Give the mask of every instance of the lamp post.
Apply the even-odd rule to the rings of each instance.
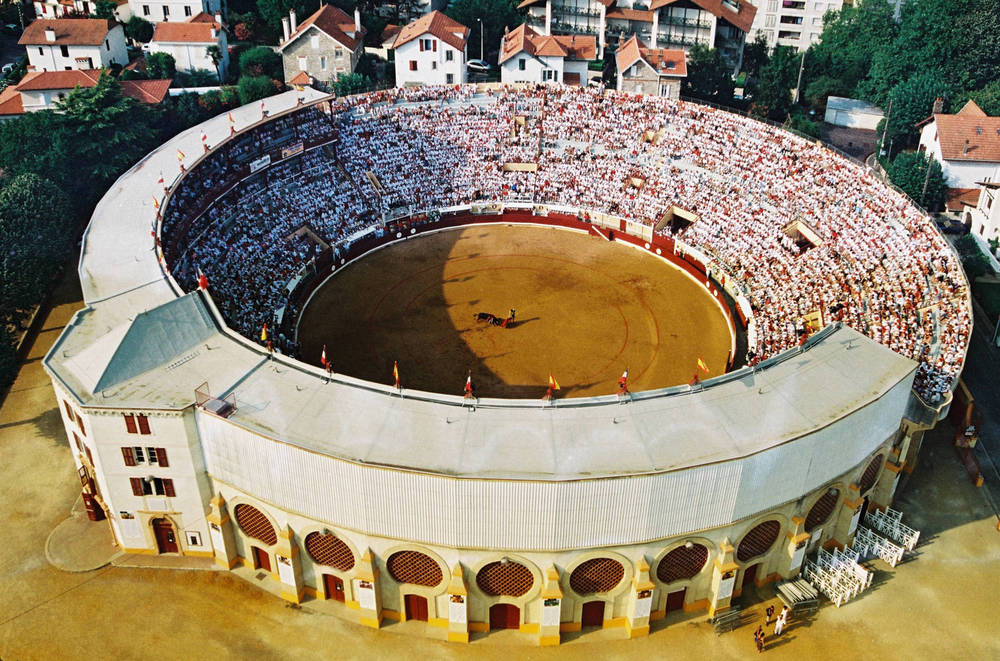
[[[484,60],[484,36],[482,18],[477,18],[478,24],[479,22],[481,41],[481,45],[480,60]]]

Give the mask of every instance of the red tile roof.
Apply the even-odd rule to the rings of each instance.
[[[84,88],[96,87],[102,71],[94,68],[88,70],[53,71],[29,72],[16,87],[17,91],[32,91],[73,89],[78,86]],[[161,102],[165,97],[172,81],[167,78],[157,80],[142,80],[120,81],[121,88],[124,95],[135,99],[143,103],[154,104]]]
[[[218,44],[218,36],[212,37],[212,29],[219,30],[221,26],[215,22],[214,18],[210,17],[211,22],[206,22],[200,18],[203,12],[187,21],[181,22],[162,22],[156,23],[152,42],[169,43],[185,43]]]
[[[11,86],[0,92],[0,116],[5,115],[16,115],[23,114],[24,112],[20,94],[15,87]]]
[[[968,207],[973,207],[977,206],[980,192],[979,188],[948,188],[945,194],[945,205],[947,210],[952,211],[961,211]]]
[[[540,35],[526,24],[522,24],[517,28],[504,36],[499,59],[500,64],[523,51],[532,55],[543,56],[567,57],[573,60],[591,60],[596,57],[597,47],[596,37],[592,35],[564,35],[548,36]]]
[[[958,113],[951,115],[938,113],[933,115],[936,126],[943,159],[950,160],[989,162],[1000,163],[1000,117],[989,117],[971,99]]]
[[[112,22],[102,19],[66,19],[37,19],[27,26],[17,44],[26,46],[39,45],[87,45],[92,46],[102,44],[110,30],[116,25]],[[46,28],[54,29],[56,36],[56,41],[47,41],[46,36]]]
[[[467,40],[470,33],[470,29],[448,17],[439,11],[433,11],[402,28],[393,45],[395,49],[425,34],[431,34],[457,50],[464,51]]]
[[[640,10],[629,8],[615,8],[606,10],[606,19],[619,19],[651,23],[653,16],[653,12],[648,10]]]
[[[290,34],[289,39],[285,41],[279,46],[279,50],[283,50],[286,46],[299,38],[310,26],[314,26],[321,31],[350,50],[356,50],[366,33],[366,29],[362,26],[360,34],[354,37],[350,35],[355,33],[355,24],[353,19],[340,9],[331,5],[322,5],[319,9],[299,24],[294,32]]]
[[[524,0],[518,5],[517,9],[521,9],[540,2],[544,3],[545,0]],[[610,7],[614,5],[617,0],[598,0],[606,7]]]
[[[120,81],[121,88],[124,95],[135,99],[142,103],[155,104],[161,103],[168,93],[172,80],[170,79],[157,79],[153,80],[132,80]]]
[[[756,7],[746,0],[689,0],[695,5],[709,12],[718,18],[725,20],[744,32],[749,32],[757,11]],[[651,0],[650,9],[655,10],[674,3],[679,0]],[[738,6],[737,11],[731,8],[732,3]]]
[[[301,71],[289,81],[290,84],[303,86],[306,85],[310,85],[312,81],[311,77],[304,71]]]
[[[380,43],[384,44],[390,41],[394,41],[401,29],[400,26],[393,24],[387,24],[380,36]]]
[[[683,49],[653,49],[647,48],[634,33],[631,38],[616,51],[616,63],[619,72],[623,72],[637,62],[642,60],[660,75],[675,77],[686,77],[686,55]]]

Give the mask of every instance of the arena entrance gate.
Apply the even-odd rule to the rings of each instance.
[[[582,609],[582,613],[581,622],[582,626],[595,626],[602,627],[604,622],[605,602],[597,600],[584,603]]]
[[[251,546],[252,552],[254,569],[264,569],[270,573],[271,569],[269,554],[264,550],[255,546]]]
[[[327,599],[331,599],[343,602],[345,601],[345,594],[343,582],[341,579],[333,575],[325,574],[323,576],[325,594]]]
[[[740,585],[740,595],[742,596],[747,588],[753,586],[755,581],[757,572],[760,564],[758,563],[746,568]]]
[[[172,523],[164,518],[157,518],[152,520],[152,525],[159,553],[175,553],[179,550],[177,545]]]
[[[490,624],[490,630],[505,629],[519,629],[520,625],[520,612],[517,606],[510,604],[500,604],[491,605],[489,612]]]
[[[428,621],[428,606],[426,598],[418,595],[408,594],[404,596],[405,619],[409,620]]]
[[[676,591],[667,594],[666,612],[670,612],[683,610],[686,593],[686,588]]]

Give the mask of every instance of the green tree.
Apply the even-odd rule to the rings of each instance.
[[[223,55],[220,49],[217,45],[211,45],[206,48],[206,54],[212,61],[216,71],[216,75],[219,82],[222,83],[221,71],[219,66],[223,59]]]
[[[0,327],[17,317],[18,311],[31,307],[39,302],[47,290],[56,271],[70,255],[75,245],[74,218],[69,202],[56,184],[35,174],[22,174],[11,179],[0,191]]]
[[[280,35],[281,27],[281,19],[289,16],[289,10],[295,8],[298,22],[305,20],[321,6],[321,0],[257,0],[257,10],[266,23]],[[328,3],[337,7],[352,15],[355,2],[351,0],[335,0]]]
[[[176,75],[176,67],[174,58],[171,54],[162,52],[158,52],[149,54],[145,56],[147,72],[152,79],[173,79]]]
[[[371,84],[370,78],[357,73],[345,74],[347,73],[339,73],[333,84],[335,92],[337,96],[344,96],[359,93],[367,90]]]
[[[920,129],[915,125],[931,115],[936,97],[946,97],[950,89],[940,72],[932,70],[916,76],[898,85],[890,92],[891,110],[887,119],[880,124],[880,130],[884,129],[884,124],[888,120],[888,129],[885,133],[887,141],[892,139],[905,145],[913,144],[919,136]]]
[[[237,85],[240,102],[246,104],[268,97],[278,92],[280,83],[265,76],[242,76],[239,80]]]
[[[951,105],[951,111],[956,112],[962,108],[968,100],[974,100],[984,112],[991,116],[1000,116],[1000,80],[996,80],[979,90],[965,92],[956,96]]]
[[[823,75],[811,81],[804,87],[803,94],[804,99],[809,106],[817,107],[824,106],[829,96],[850,96],[853,90],[847,87],[843,80],[832,76]]]
[[[3,391],[13,383],[16,377],[19,366],[19,362],[17,358],[15,339],[5,324],[0,324],[0,391]]]
[[[126,24],[124,29],[126,36],[134,42],[141,43],[148,43],[152,38],[154,31],[154,27],[150,22],[139,16],[135,15],[130,18]]]
[[[97,0],[95,4],[95,8],[93,16],[97,18],[109,20],[117,20],[115,12],[117,8],[117,4],[111,0]]]
[[[239,66],[241,75],[250,77],[265,76],[276,79],[283,79],[283,73],[282,58],[270,48],[265,46],[260,46],[243,51],[239,57]]]
[[[893,160],[888,169],[889,176],[893,183],[909,195],[914,200],[929,210],[935,210],[943,208],[945,196],[948,186],[943,176],[940,164],[935,160],[931,159],[923,152],[902,152]]]
[[[755,77],[759,75],[760,69],[768,60],[768,46],[766,37],[761,33],[758,34],[754,41],[747,43],[744,47],[742,69],[750,77]]]
[[[688,54],[687,75],[682,84],[682,94],[723,105],[728,105],[732,104],[734,87],[730,68],[724,61],[720,52],[715,49],[710,49],[698,43],[692,47]]]
[[[496,64],[501,41],[505,28],[513,29],[524,22],[524,13],[517,9],[518,0],[453,0],[445,11],[446,15],[469,28],[470,32],[468,44],[469,57],[475,59],[480,57],[480,43],[484,51],[482,58]]]
[[[783,121],[787,118],[793,103],[791,89],[797,81],[800,57],[793,48],[785,46],[776,46],[766,65],[761,68],[760,77],[752,89],[752,104],[749,112],[759,117],[765,117],[774,121]]]
[[[957,17],[954,34],[959,36],[962,44],[956,56],[956,73],[960,73],[965,77],[959,84],[970,89],[979,89],[1000,79],[1000,4],[1000,0],[979,0],[974,9]]]

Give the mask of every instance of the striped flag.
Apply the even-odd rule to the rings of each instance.
[[[178,161],[182,161],[185,159],[185,155],[179,148],[177,151],[177,157]]]
[[[551,390],[560,390],[560,386],[551,373],[549,373],[549,377],[548,388]]]
[[[164,183],[164,178],[162,172],[160,172],[159,177],[156,183],[162,186]]]
[[[398,389],[400,387],[400,383],[398,367],[398,361],[394,361],[393,372],[394,383],[394,387]]]
[[[228,115],[228,119],[231,124],[235,124],[235,120],[231,112],[229,112]]]
[[[152,199],[155,209],[159,210],[160,206],[160,203],[158,199],[154,196],[153,195]]]
[[[267,326],[266,322],[262,328],[260,336],[260,340],[265,343],[268,339]]]
[[[697,360],[697,364],[699,369],[703,370],[707,375],[709,372],[709,370],[707,366],[701,358],[699,357]]]
[[[325,345],[323,345],[320,360],[321,365],[325,368],[328,366],[328,363],[326,355]]]
[[[471,394],[473,389],[471,378],[471,369],[468,373],[466,382],[464,388],[464,392],[467,394]]]
[[[618,385],[621,392],[627,390],[627,386],[628,376],[629,371],[627,367],[622,375],[618,380]]]

